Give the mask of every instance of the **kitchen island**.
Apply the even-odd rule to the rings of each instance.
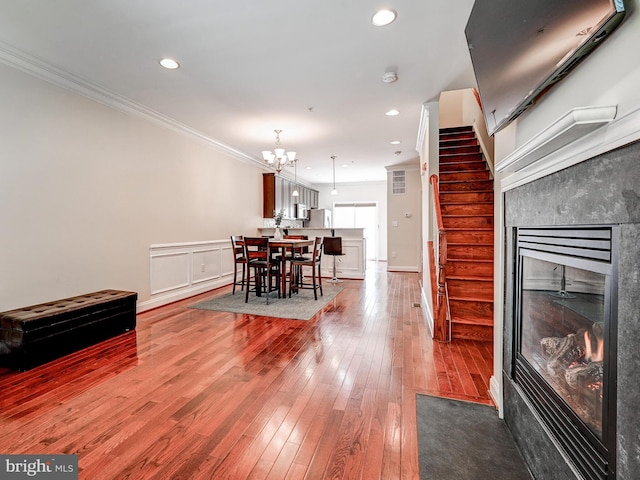
[[[366,262],[366,240],[363,235],[365,229],[361,228],[331,228],[309,227],[283,227],[282,229],[285,234],[292,235],[307,235],[310,240],[317,236],[321,237],[332,236],[342,237],[342,247],[344,255],[335,257],[336,261],[336,275],[338,278],[353,279],[364,279]],[[327,277],[331,278],[333,275],[333,257],[323,255],[321,272],[323,277]],[[275,231],[274,227],[260,227],[257,230],[259,236],[273,236]]]

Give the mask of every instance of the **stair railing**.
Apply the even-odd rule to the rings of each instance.
[[[446,231],[443,226],[441,206],[439,196],[439,180],[437,175],[434,174],[430,176],[430,181],[434,198],[435,222],[437,233],[435,240],[435,245],[434,252],[437,271],[436,279],[437,283],[437,290],[435,310],[434,327],[434,338],[439,341],[450,341],[450,322],[449,305],[446,278],[447,248],[447,240]]]

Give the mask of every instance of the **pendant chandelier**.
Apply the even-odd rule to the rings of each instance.
[[[333,188],[330,193],[332,195],[337,195],[338,193],[336,188],[335,179],[335,162],[336,156],[331,156],[331,158],[333,162]]]
[[[294,159],[293,163],[294,165],[294,189],[292,193],[293,198],[294,197],[299,197],[299,193],[297,183],[297,167],[298,159]]]
[[[293,166],[295,160],[296,152],[286,152],[280,143],[280,133],[283,131],[278,129],[273,131],[276,133],[276,138],[275,147],[273,151],[266,150],[262,151],[263,160],[267,165],[276,170],[279,174],[286,165]]]

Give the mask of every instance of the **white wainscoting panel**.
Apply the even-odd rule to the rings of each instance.
[[[171,252],[160,252],[151,255],[151,294],[157,294],[178,288],[184,287],[190,285],[189,259],[190,253],[184,250],[178,250]]]
[[[234,257],[233,250],[230,243],[229,243],[221,248],[221,276],[227,276],[232,275],[234,270]],[[241,264],[239,268],[241,275]]]
[[[221,276],[221,253],[222,249],[218,247],[210,248],[194,249],[191,256],[192,260],[192,283],[198,283],[209,280],[212,280]]]
[[[211,241],[165,244],[155,244],[150,246],[150,289],[151,299],[138,303],[137,310],[140,312],[164,305],[232,283],[233,263],[233,256],[230,240],[215,240]]]

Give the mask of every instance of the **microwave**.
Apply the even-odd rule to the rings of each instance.
[[[298,204],[294,204],[294,216],[296,219],[300,219],[305,220],[308,218],[308,210],[307,206],[303,204],[297,203]]]

